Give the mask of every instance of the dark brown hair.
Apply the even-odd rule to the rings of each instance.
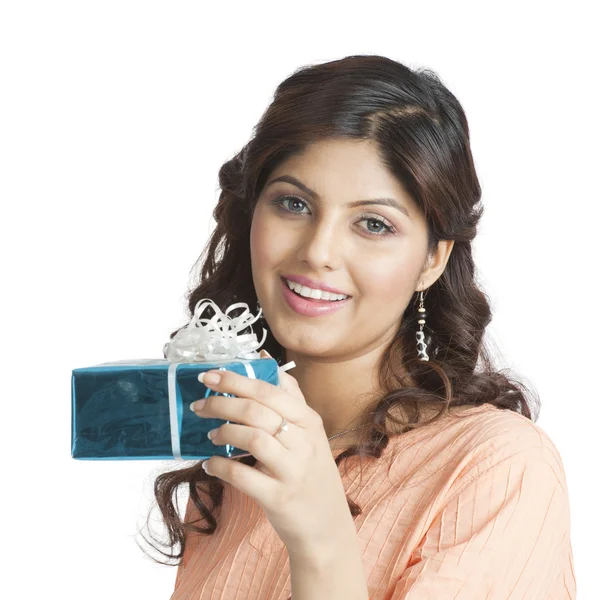
[[[490,300],[476,283],[472,244],[482,212],[481,192],[471,152],[467,119],[459,102],[431,69],[412,69],[388,58],[374,55],[358,55],[298,69],[277,87],[273,100],[255,128],[252,139],[219,170],[220,196],[213,215],[217,225],[200,257],[201,273],[198,284],[186,295],[190,319],[197,301],[210,297],[222,310],[234,302],[246,302],[252,309],[258,304],[251,271],[249,236],[254,206],[268,177],[277,165],[306,148],[312,142],[334,138],[375,141],[382,163],[395,175],[427,218],[429,253],[436,251],[438,240],[455,240],[445,271],[425,292],[426,321],[425,334],[430,361],[419,360],[415,339],[417,327],[416,292],[404,313],[396,335],[380,361],[380,383],[386,394],[374,401],[362,418],[364,426],[358,443],[340,452],[336,464],[351,456],[379,458],[392,437],[436,421],[452,407],[488,404],[519,413],[536,421],[539,399],[522,383],[495,369],[483,336],[491,318]],[[170,560],[183,558],[187,532],[211,535],[218,525],[213,513],[222,503],[223,483],[205,473],[198,462],[193,466],[160,474],[155,481],[154,494],[168,532],[168,543],[159,542],[169,553],[153,547]],[[200,520],[184,524],[177,510],[177,489],[187,483],[190,499],[199,511]],[[264,347],[281,365],[284,351],[270,331],[267,321],[259,322],[269,331]],[[360,514],[361,508],[348,497],[348,503],[353,516]],[[423,408],[436,413],[433,419],[423,420]],[[250,456],[237,459],[248,465],[255,465],[256,459]],[[207,507],[200,495],[212,505]]]

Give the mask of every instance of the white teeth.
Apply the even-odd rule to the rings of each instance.
[[[301,295],[309,298],[326,300],[331,301],[338,301],[347,298],[347,295],[333,293],[307,287],[300,284],[286,279],[286,282],[289,288]]]

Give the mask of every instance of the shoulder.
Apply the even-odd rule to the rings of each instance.
[[[540,426],[522,414],[506,409],[502,409],[490,404],[454,407],[440,418],[407,433],[391,438],[386,454],[388,454],[394,476],[398,481],[402,480],[409,464],[411,468],[426,467],[427,471],[443,471],[447,482],[468,482],[483,475],[486,471],[506,467],[516,463],[532,465],[543,463],[564,486],[565,482],[564,470],[559,451],[545,430]]]
[[[560,452],[546,431],[538,424],[519,413],[487,404],[479,407],[473,407],[457,412],[457,416],[445,416],[444,425],[448,428],[447,433],[451,435],[457,452],[455,458],[460,468],[456,474],[459,479],[466,483],[482,476],[490,470],[503,469],[518,464],[530,469],[538,467],[549,477],[555,479],[562,487],[566,488],[566,479]]]

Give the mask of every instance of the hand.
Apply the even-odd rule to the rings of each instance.
[[[262,508],[271,524],[287,548],[290,556],[308,556],[335,538],[340,529],[352,522],[341,478],[330,448],[320,415],[308,406],[296,380],[284,371],[279,371],[279,386],[228,371],[208,371],[222,376],[218,384],[203,383],[214,391],[236,395],[234,397],[210,395],[200,409],[197,401],[193,405],[194,412],[201,417],[236,421],[224,424],[212,432],[211,441],[218,445],[228,444],[250,452],[259,461],[253,468],[234,459],[215,455],[204,461],[203,466],[208,474],[218,477],[254,499]],[[288,420],[288,429],[273,437],[284,417]]]

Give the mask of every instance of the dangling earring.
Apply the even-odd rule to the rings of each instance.
[[[424,308],[423,291],[420,291],[418,314],[419,331],[416,332],[417,347],[417,351],[420,359],[424,361],[428,361],[429,357],[427,353],[427,345],[424,338],[424,334],[423,330],[427,314],[425,308]]]
[[[259,302],[257,300],[256,309],[256,314],[258,315],[260,313],[261,309]],[[258,319],[259,321],[264,319],[264,316],[261,312],[259,319]]]

